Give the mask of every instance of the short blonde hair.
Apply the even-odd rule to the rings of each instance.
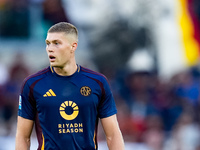
[[[78,43],[78,32],[77,28],[73,25],[67,22],[60,22],[54,25],[49,28],[48,33],[61,32],[66,33],[68,35],[74,35]]]

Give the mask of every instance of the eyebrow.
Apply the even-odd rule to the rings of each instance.
[[[48,41],[50,40],[45,40],[46,44],[48,42],[56,43],[54,42],[60,42],[60,40],[56,39],[57,40]]]

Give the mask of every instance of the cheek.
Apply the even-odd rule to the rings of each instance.
[[[70,53],[71,53],[69,48],[65,48],[64,50],[63,48],[62,54],[66,56],[70,55]]]
[[[62,59],[64,61],[70,57],[70,53],[66,50],[62,51],[60,51],[59,55],[60,59]]]

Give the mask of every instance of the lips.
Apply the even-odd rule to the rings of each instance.
[[[56,57],[52,55],[49,55],[49,60],[51,61],[55,61]]]

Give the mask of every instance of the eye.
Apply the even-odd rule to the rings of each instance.
[[[55,45],[59,45],[59,42],[55,42]]]

